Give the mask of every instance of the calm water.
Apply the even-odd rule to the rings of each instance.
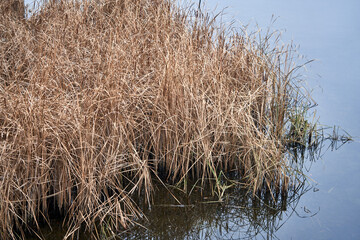
[[[360,239],[360,145],[359,141],[360,131],[360,113],[359,109],[360,93],[360,1],[356,0],[337,1],[329,0],[307,0],[301,1],[269,0],[207,0],[207,9],[219,11],[226,7],[224,21],[236,20],[235,24],[257,23],[260,27],[265,28],[269,25],[272,15],[278,18],[272,29],[286,30],[283,34],[283,40],[286,44],[291,41],[300,46],[299,52],[309,59],[318,59],[309,66],[306,78],[310,87],[314,89],[313,97],[319,105],[316,109],[321,123],[327,125],[339,125],[355,138],[355,142],[345,145],[337,151],[327,151],[322,158],[312,165],[308,175],[316,181],[316,191],[311,190],[300,196],[295,196],[287,202],[267,207],[271,202],[259,202],[243,199],[236,193],[231,194],[226,205],[194,203],[205,201],[194,196],[193,199],[180,198],[188,206],[164,207],[160,201],[148,214],[149,222],[145,224],[148,230],[140,228],[132,233],[120,235],[122,238],[133,239],[234,239],[253,238],[264,239],[268,238],[291,239]],[[162,191],[159,195],[159,201],[172,198]]]
[[[318,60],[309,67],[307,79],[311,88],[314,88],[313,97],[319,105],[316,109],[321,123],[329,125],[339,125],[355,137],[356,142],[344,146],[336,151],[329,151],[312,166],[309,174],[317,183],[318,192],[310,191],[302,196],[295,210],[301,216],[308,216],[318,211],[314,217],[308,218],[301,218],[295,213],[287,221],[273,236],[282,239],[360,239],[360,145],[359,141],[360,131],[360,113],[359,109],[360,91],[360,1],[356,0],[335,1],[331,0],[314,0],[294,1],[276,0],[272,1],[262,0],[207,0],[207,8],[220,10],[226,7],[224,21],[231,19],[236,19],[238,24],[256,23],[264,29],[268,26],[272,15],[278,18],[274,25],[273,29],[286,29],[283,35],[284,42],[292,41],[300,46],[299,52],[308,58]]]

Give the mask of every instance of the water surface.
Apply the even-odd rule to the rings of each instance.
[[[146,210],[149,221],[144,223],[145,228],[138,227],[136,231],[121,234],[121,238],[134,239],[242,239],[246,238],[269,239],[360,239],[360,146],[359,142],[360,130],[360,113],[358,105],[360,101],[360,14],[360,1],[354,0],[343,1],[323,0],[286,1],[282,0],[207,0],[207,9],[219,11],[226,7],[223,21],[228,22],[235,18],[234,26],[251,22],[250,28],[257,23],[260,28],[268,27],[273,15],[278,18],[271,28],[283,30],[283,43],[289,43],[292,39],[299,47],[299,51],[306,59],[317,59],[308,68],[305,77],[309,85],[313,90],[312,96],[318,104],[316,110],[322,124],[340,126],[354,137],[355,142],[343,146],[336,151],[329,150],[323,154],[321,159],[307,165],[310,170],[307,175],[316,182],[309,182],[316,188],[293,197],[284,203],[280,200],[274,205],[269,201],[255,201],[248,198],[242,198],[243,193],[238,188],[231,193],[225,204],[206,203],[207,199],[203,196],[194,194],[192,198],[180,197],[183,204],[179,206],[166,191],[159,192],[157,204],[151,211]],[[47,235],[53,240],[54,232]]]
[[[293,40],[295,44],[299,45],[299,52],[309,59],[317,59],[308,68],[306,79],[310,87],[314,89],[312,95],[318,104],[316,110],[321,123],[328,125],[338,125],[350,133],[355,138],[355,142],[344,146],[335,152],[327,151],[320,160],[313,164],[308,175],[318,183],[316,192],[311,191],[302,196],[295,210],[300,216],[319,211],[314,217],[303,218],[295,214],[273,235],[281,239],[360,239],[360,170],[360,146],[359,142],[360,130],[360,113],[358,104],[360,100],[360,14],[359,16],[360,2],[356,0],[341,1],[325,0],[286,1],[282,0],[269,1],[263,0],[224,0],[220,1],[210,0],[207,3],[207,8],[220,10],[226,7],[224,21],[236,20],[235,24],[257,23],[261,28],[266,28],[269,24],[272,16],[278,18],[272,28],[284,30],[282,39],[285,43]]]

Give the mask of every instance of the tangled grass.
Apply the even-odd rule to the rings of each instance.
[[[258,41],[254,37],[220,27],[215,18],[191,8],[181,8],[173,2],[164,0],[89,0],[77,1],[63,0],[45,2],[30,16],[24,19],[24,13],[0,14],[0,232],[3,239],[24,237],[26,230],[38,228],[41,223],[48,222],[53,211],[64,217],[68,231],[65,238],[72,237],[82,225],[91,230],[106,220],[116,229],[129,226],[141,213],[131,198],[139,193],[150,204],[154,178],[170,183],[187,185],[188,179],[198,179],[202,185],[219,178],[220,173],[236,172],[239,179],[253,194],[265,188],[272,192],[285,192],[297,178],[285,153],[289,136],[290,110],[301,97],[292,74],[296,69],[292,62],[291,48],[271,44],[270,34]],[[1,11],[9,11],[9,2],[2,2]]]

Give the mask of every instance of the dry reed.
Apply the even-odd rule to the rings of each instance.
[[[243,34],[234,33],[218,26],[215,18],[190,8],[178,8],[174,2],[162,0],[148,0],[68,1],[45,2],[30,18],[16,17],[11,14],[1,14],[0,19],[0,231],[2,239],[24,237],[24,230],[33,226],[38,227],[41,221],[49,222],[49,214],[56,210],[64,217],[68,232],[66,238],[72,236],[83,225],[89,230],[96,229],[95,225],[104,221],[111,222],[115,229],[128,226],[140,213],[132,199],[133,194],[143,194],[150,205],[153,178],[158,178],[171,183],[186,183],[187,179],[200,179],[203,185],[218,176],[219,172],[237,172],[240,179],[254,193],[263,188],[285,192],[294,177],[284,154],[284,138],[289,117],[288,111],[294,96],[290,49],[272,46],[266,36],[262,44]]]

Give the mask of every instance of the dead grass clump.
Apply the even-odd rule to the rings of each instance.
[[[201,180],[203,184],[217,177],[220,171],[227,172],[236,171],[241,179],[254,193],[264,187],[275,191],[286,190],[289,183],[289,166],[284,155],[283,139],[288,121],[287,113],[293,94],[289,49],[269,48],[267,40],[261,46],[252,38],[239,34],[230,34],[215,24],[215,19],[190,9],[182,9],[165,0],[128,0],[68,1],[64,0],[45,3],[28,19],[13,18],[5,14],[0,16],[0,207],[0,230],[2,238],[15,238],[15,232],[22,233],[26,227],[39,225],[41,221],[48,221],[50,212],[56,210],[66,217],[65,222],[69,229],[67,237],[73,235],[81,225],[93,230],[96,223],[107,221],[117,228],[126,227],[139,213],[132,200],[133,194],[142,193],[149,202],[153,178],[157,176],[168,182],[186,182],[188,178]]]
[[[5,17],[9,17],[12,19],[24,19],[25,15],[25,9],[24,2],[20,0],[5,0],[0,3],[0,15],[7,16]]]

